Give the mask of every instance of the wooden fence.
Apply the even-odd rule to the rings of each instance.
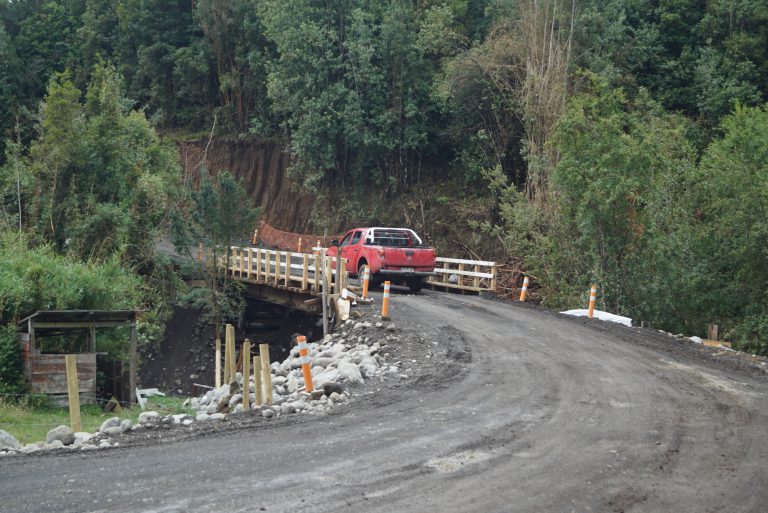
[[[428,279],[427,283],[438,288],[447,288],[478,292],[489,291],[496,292],[496,262],[438,257],[434,276]]]
[[[275,288],[316,295],[320,295],[322,290],[322,269],[326,270],[329,286],[328,294],[338,294],[348,286],[348,274],[346,270],[347,259],[341,259],[341,275],[337,278],[335,257],[323,256],[324,248],[317,248],[314,254],[247,247],[231,246],[230,250],[228,272],[233,277],[252,282],[269,285]],[[197,259],[206,263],[212,261],[212,251],[199,245]],[[218,255],[218,265],[223,267],[227,263],[224,255]]]

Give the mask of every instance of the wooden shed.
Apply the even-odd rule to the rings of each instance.
[[[49,394],[55,402],[66,404],[67,386],[65,359],[65,354],[75,354],[78,374],[78,387],[82,404],[93,403],[96,397],[97,349],[97,330],[101,328],[128,328],[130,340],[130,402],[135,402],[136,377],[136,311],[92,310],[47,310],[34,313],[19,322],[19,334],[23,359],[23,371],[33,393]],[[58,346],[54,350],[46,346],[45,339],[56,338],[60,340],[65,336],[65,347]]]

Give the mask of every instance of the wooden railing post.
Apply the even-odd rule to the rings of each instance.
[[[264,400],[268,406],[272,404],[273,395],[270,366],[270,361],[269,348],[268,344],[260,344],[261,368],[263,384]]]
[[[301,287],[302,291],[308,290],[309,286],[308,282],[309,262],[309,255],[303,253],[302,272],[302,285]]]
[[[285,265],[286,269],[285,276],[284,285],[286,289],[290,287],[291,269],[291,265],[293,253],[289,251],[286,254],[286,261]]]
[[[243,411],[247,413],[250,409],[250,389],[249,385],[250,365],[251,361],[250,354],[250,346],[251,344],[249,339],[245,339],[242,347],[243,357]]]

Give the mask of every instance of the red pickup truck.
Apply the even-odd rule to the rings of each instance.
[[[331,256],[336,256],[339,250],[342,257],[347,259],[347,271],[352,275],[362,276],[364,266],[370,266],[371,282],[375,286],[386,280],[407,285],[412,291],[419,291],[423,287],[426,277],[434,274],[436,258],[435,250],[424,245],[421,239],[413,230],[402,228],[371,227],[373,228],[357,228],[350,230],[345,234],[340,243],[334,242],[326,253]]]

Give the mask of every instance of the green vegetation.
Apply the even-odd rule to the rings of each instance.
[[[222,227],[216,217],[245,202],[232,177],[206,181],[196,193],[181,186],[175,149],[156,133],[252,135],[281,139],[289,146],[296,181],[322,196],[333,188],[345,187],[345,202],[336,209],[349,224],[372,223],[387,215],[381,205],[397,196],[415,201],[425,226],[424,205],[451,206],[450,213],[467,226],[466,250],[478,253],[503,243],[499,256],[515,255],[537,279],[543,302],[551,307],[581,303],[589,283],[598,281],[606,308],[671,329],[700,334],[707,322],[716,322],[743,348],[766,353],[768,316],[767,191],[768,5],[760,0],[642,2],[630,0],[466,0],[313,2],[308,0],[93,0],[22,0],[0,4],[0,231],[22,233],[30,252],[42,247],[89,269],[117,265],[140,277],[133,296],[147,311],[142,338],[159,337],[172,272],[152,251],[155,237],[175,219],[194,226],[195,234],[175,233],[181,248],[191,240],[226,246],[251,218],[251,213]],[[208,291],[194,291],[189,299],[209,305],[212,320],[238,315],[236,296],[222,277],[208,276]]]

